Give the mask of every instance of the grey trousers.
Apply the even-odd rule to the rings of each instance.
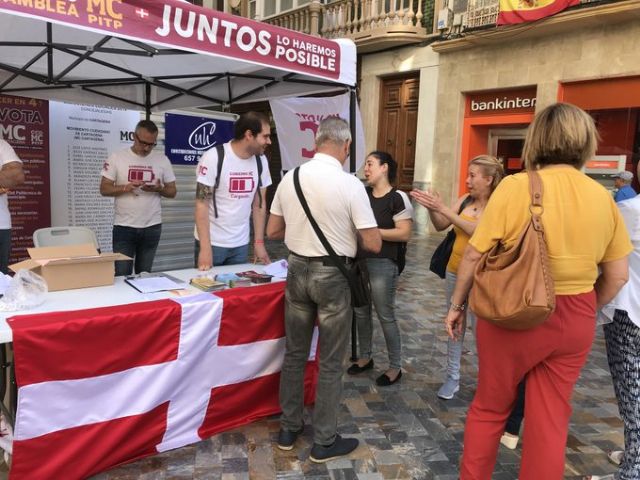
[[[321,445],[331,445],[334,441],[337,428],[337,418],[341,399],[343,366],[350,334],[352,315],[350,290],[346,279],[336,267],[290,255],[285,298],[285,318],[286,346],[280,381],[281,429],[295,431],[303,426],[304,372],[309,353],[314,328],[317,322],[319,330],[319,372],[313,416],[314,442]]]

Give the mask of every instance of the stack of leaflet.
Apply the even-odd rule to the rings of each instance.
[[[240,272],[236,274],[240,277],[249,279],[251,283],[257,284],[264,283],[271,283],[272,275],[261,274],[255,271],[251,270],[251,271]]]
[[[190,284],[195,287],[206,292],[210,292],[220,290],[226,288],[227,284],[223,282],[218,281],[210,277],[206,276],[201,276],[190,279]]]

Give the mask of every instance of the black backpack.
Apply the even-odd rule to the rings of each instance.
[[[217,206],[216,202],[216,198],[215,194],[219,186],[222,167],[224,160],[225,156],[224,145],[220,144],[215,147],[216,149],[218,158],[217,163],[217,167],[216,178],[213,189],[213,195],[212,193],[214,212],[215,218],[218,218]],[[262,197],[259,193],[262,186],[262,181],[261,177],[262,173],[262,163],[258,154],[254,156],[257,165],[258,177],[258,183],[257,192],[259,195],[259,206],[262,207]]]

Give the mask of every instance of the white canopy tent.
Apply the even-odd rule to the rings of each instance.
[[[218,105],[223,107],[240,102],[253,102],[286,96],[293,96],[355,87],[356,61],[355,45],[350,40],[327,40],[207,9],[176,0],[39,0],[5,0],[0,5],[0,93],[126,108],[137,108],[147,112],[189,107]]]

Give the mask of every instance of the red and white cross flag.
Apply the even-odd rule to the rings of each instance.
[[[97,309],[14,317],[8,321],[13,330],[18,400],[10,479],[82,479],[116,465],[195,442],[222,431],[279,411],[278,396],[279,375],[284,351],[284,287],[283,283],[221,292],[216,296],[210,294]],[[317,372],[314,340],[305,377],[305,403],[313,402]]]

